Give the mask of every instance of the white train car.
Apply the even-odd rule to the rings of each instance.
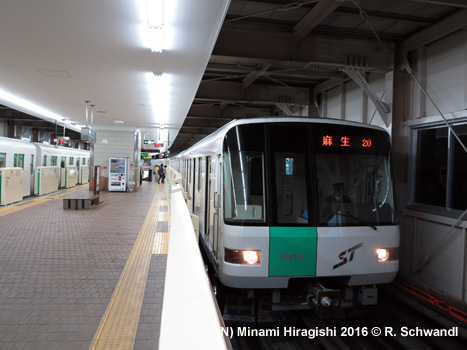
[[[23,169],[23,197],[29,196],[34,191],[34,174],[36,162],[36,148],[32,143],[15,139],[0,137],[0,167],[19,167]]]
[[[37,166],[60,166],[60,177],[59,188],[66,187],[66,172],[67,168],[74,167],[74,171],[76,175],[76,183],[87,183],[89,180],[89,170],[87,180],[81,181],[78,179],[83,167],[88,168],[90,163],[90,152],[86,150],[82,150],[65,147],[55,147],[47,144],[35,143],[35,146],[37,150]]]
[[[329,119],[295,118],[258,118],[238,120],[228,124],[177,156],[163,161],[181,173],[189,209],[198,224],[200,244],[214,273],[223,285],[249,298],[252,311],[262,315],[293,309],[314,308],[320,311],[327,311],[360,305],[371,305],[377,302],[377,284],[392,282],[398,271],[399,263],[398,256],[399,236],[394,185],[392,175],[389,134],[384,130],[375,126]],[[246,305],[237,300],[228,305],[230,296],[226,301],[224,319],[236,319],[235,305]],[[270,305],[267,312],[261,305]],[[246,310],[237,310],[239,315]]]
[[[60,168],[71,167],[77,168],[74,174],[77,183],[87,183],[89,180],[90,151],[61,147],[56,147],[40,143],[34,143],[10,138],[0,137],[0,168],[18,167],[23,169],[23,177],[22,181],[23,187],[22,197],[30,196],[35,194],[35,181],[37,168],[46,166]],[[64,182],[64,176],[58,179],[57,188],[65,187]],[[81,174],[81,170],[87,168],[86,176],[80,181],[78,175]],[[60,173],[64,173],[61,169]]]

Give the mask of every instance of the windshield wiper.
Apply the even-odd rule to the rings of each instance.
[[[339,215],[340,216],[352,218],[358,222],[359,223],[370,227],[374,229],[375,230],[377,230],[377,227],[353,215],[349,212],[347,210],[346,214],[343,214],[339,212],[336,212],[335,215]]]

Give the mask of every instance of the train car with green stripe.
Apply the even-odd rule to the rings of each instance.
[[[287,310],[314,309],[324,312],[377,303],[377,284],[393,282],[398,270],[399,231],[391,159],[390,134],[380,127],[353,122],[321,118],[271,117],[267,118],[241,119],[231,122],[185,151],[166,161],[181,174],[190,212],[199,219],[200,245],[214,277],[213,284],[219,293],[222,285],[224,319],[271,319]]]

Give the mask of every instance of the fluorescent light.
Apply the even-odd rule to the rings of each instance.
[[[147,8],[148,22],[149,26],[154,27],[161,27],[163,26],[163,22],[164,14],[163,16],[164,6],[164,1],[162,0],[147,0]]]
[[[162,52],[163,44],[163,36],[164,14],[164,4],[163,0],[147,0],[147,11],[149,31],[150,45],[152,52]]]
[[[151,51],[154,52],[162,52],[163,48],[163,32],[162,27],[150,27],[149,30],[150,43]]]

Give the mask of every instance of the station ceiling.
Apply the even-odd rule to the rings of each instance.
[[[145,39],[146,9],[139,1],[87,0],[0,0],[0,119],[23,129],[55,130],[54,120],[39,113],[46,109],[72,132],[78,133],[85,120],[86,101],[93,105],[93,128],[139,129],[148,130],[162,127],[170,130],[171,153],[175,154],[193,144],[233,119],[279,114],[289,115],[308,106],[316,93],[350,79],[342,68],[359,67],[364,71],[387,72],[394,68],[394,48],[402,42],[450,17],[467,11],[467,3],[462,0],[318,0],[311,1],[269,0],[165,0],[164,29],[172,34],[161,52],[151,52]],[[151,91],[151,76],[161,74],[170,86],[155,96]],[[19,105],[21,101],[29,101],[43,109],[35,112]],[[19,96],[21,100],[7,101],[10,95]]]

